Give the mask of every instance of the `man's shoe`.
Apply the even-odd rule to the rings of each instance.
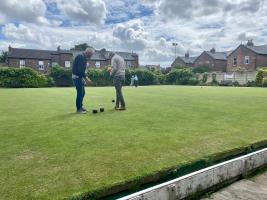
[[[87,114],[87,111],[86,111],[82,109],[81,109],[77,111],[77,114]]]
[[[88,110],[84,108],[81,108],[81,110],[88,112]]]
[[[126,107],[120,107],[119,110],[121,111],[125,111],[126,109]]]
[[[115,110],[119,110],[120,108],[115,106],[114,109]]]

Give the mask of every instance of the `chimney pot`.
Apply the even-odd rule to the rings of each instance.
[[[210,50],[211,53],[215,53],[216,51],[214,47]]]
[[[253,40],[251,38],[249,41],[248,39],[247,46],[254,46]]]

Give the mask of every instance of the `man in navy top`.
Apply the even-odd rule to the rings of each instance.
[[[75,58],[73,62],[72,72],[72,76],[73,82],[76,88],[77,93],[76,100],[76,105],[77,113],[82,114],[86,114],[88,111],[84,108],[83,107],[83,99],[85,95],[85,88],[84,88],[86,83],[90,83],[91,81],[87,76],[86,74],[87,60],[91,58],[95,51],[93,48],[87,48],[82,54],[78,54]]]

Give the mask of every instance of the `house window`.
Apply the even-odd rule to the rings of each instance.
[[[54,67],[58,66],[58,63],[56,62],[52,62],[52,67]]]
[[[249,56],[245,56],[244,63],[244,64],[248,65],[249,63]]]
[[[125,62],[127,67],[130,68],[133,66],[131,61],[127,61]]]
[[[234,58],[233,61],[233,65],[236,66],[237,64],[237,58]]]
[[[38,69],[40,70],[44,70],[44,61],[38,61]]]
[[[95,67],[98,68],[100,68],[100,61],[96,61],[95,63]]]
[[[24,68],[25,66],[25,60],[20,60],[19,62],[20,68]]]
[[[71,62],[69,61],[65,61],[65,66],[66,68],[70,68],[71,66]]]

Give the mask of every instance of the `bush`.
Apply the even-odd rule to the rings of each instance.
[[[203,75],[202,79],[202,83],[207,83],[208,78],[208,74],[205,72]]]
[[[267,77],[267,69],[265,68],[258,70],[256,77],[256,85],[258,86],[260,86],[263,87],[261,86],[265,87],[264,84],[265,81]]]
[[[248,87],[256,87],[256,82],[254,81],[248,81],[246,85]]]
[[[34,88],[45,87],[49,87],[50,85],[48,78],[45,76],[40,74],[34,70],[30,68],[25,68],[21,69],[17,68],[0,68],[0,87],[15,88]]]
[[[166,83],[169,84],[183,85],[187,85],[195,78],[193,73],[191,69],[174,69],[169,73],[167,74],[166,79]]]
[[[209,66],[198,66],[200,67],[193,68],[193,73],[201,73],[210,72],[211,70]]]
[[[162,85],[166,84],[166,75],[162,74],[160,75],[155,75],[155,83],[154,84],[158,85]]]
[[[137,75],[138,77],[139,86],[140,85],[152,85],[156,84],[157,80],[156,74],[155,76],[151,71],[147,70],[137,69],[132,70],[127,69],[126,72],[126,85],[130,85],[131,79],[131,78],[133,75]]]
[[[211,81],[212,85],[218,85],[218,82],[216,78],[217,78],[217,74],[216,73],[212,73],[212,83]]]
[[[92,80],[93,84],[92,86],[109,86],[113,85],[113,81],[107,69],[106,68],[104,69],[89,69],[87,75],[88,73],[88,77]]]
[[[54,82],[55,86],[60,87],[69,87],[73,85],[72,78],[72,73],[71,69],[63,69],[65,68],[58,66],[54,66],[56,67],[52,67],[50,76],[52,77]]]

